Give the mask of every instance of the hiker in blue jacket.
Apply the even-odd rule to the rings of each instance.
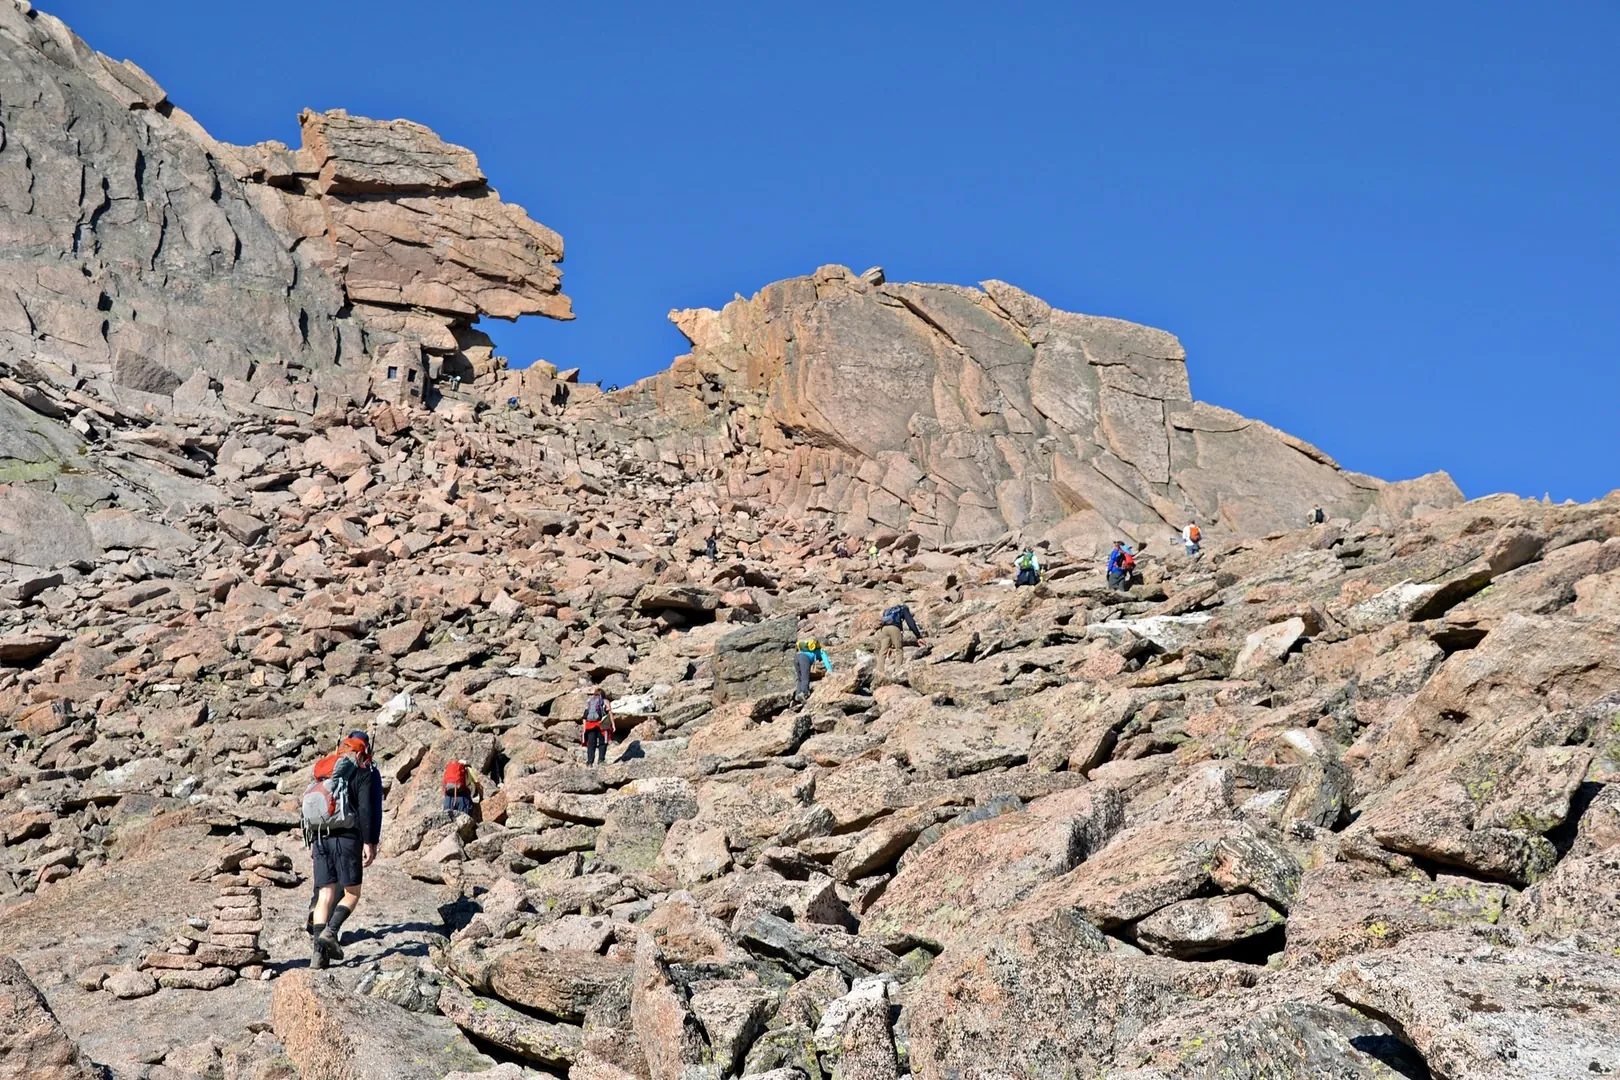
[[[1120,541],[1116,540],[1107,562],[1106,575],[1109,586],[1120,591],[1129,591],[1131,575],[1135,567],[1134,554]]]
[[[924,637],[909,606],[902,603],[891,606],[884,610],[880,618],[877,666],[879,672],[886,675],[890,670],[890,663],[895,660],[903,660],[904,629],[909,629],[919,645],[924,644]]]

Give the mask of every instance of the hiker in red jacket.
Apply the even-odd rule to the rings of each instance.
[[[456,759],[447,765],[442,778],[444,810],[471,815],[474,811],[474,800],[483,798],[483,786],[465,759]]]
[[[605,764],[608,746],[616,730],[611,705],[602,690],[598,688],[587,703],[583,723],[582,741],[587,750],[587,765]]]

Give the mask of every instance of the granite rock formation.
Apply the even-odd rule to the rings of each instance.
[[[1063,312],[1004,282],[986,281],[981,288],[891,283],[834,266],[779,283],[721,308],[671,312],[671,319],[694,346],[669,369],[596,406],[631,437],[652,438],[661,458],[694,470],[725,469],[730,495],[839,517],[853,533],[878,528],[915,532],[932,545],[988,541],[1012,530],[1088,554],[1122,535],[1137,542],[1177,532],[1191,519],[1211,536],[1257,535],[1298,525],[1315,504],[1334,516],[1388,525],[1419,507],[1451,506],[1462,496],[1444,473],[1396,485],[1342,469],[1325,453],[1274,428],[1191,398],[1185,353],[1173,335],[1119,320]]]
[[[139,502],[164,504],[168,493],[149,491],[143,463],[91,462],[88,446],[117,437],[118,429],[156,420],[213,420],[221,431],[232,415],[339,413],[376,395],[398,401],[405,395],[371,383],[393,368],[402,383],[419,369],[418,404],[435,376],[489,374],[496,366],[488,340],[474,325],[480,317],[572,316],[560,286],[561,238],[497,197],[469,151],[448,145],[420,125],[305,112],[301,119],[305,145],[295,153],[274,143],[238,148],[214,140],[136,65],[97,53],[53,16],[8,0],[0,5],[0,407],[0,479],[50,481],[67,500],[89,506],[106,499],[109,483]],[[193,459],[208,457],[209,446],[158,447]],[[117,455],[143,457],[139,445]]]

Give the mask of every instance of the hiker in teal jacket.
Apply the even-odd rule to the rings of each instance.
[[[826,652],[814,637],[799,641],[795,659],[797,680],[795,695],[795,702],[801,702],[807,700],[810,694],[810,681],[812,665],[817,662],[821,663],[827,674],[833,673],[833,666]]]

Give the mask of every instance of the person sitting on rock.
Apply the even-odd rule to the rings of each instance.
[[[909,629],[919,646],[925,644],[924,636],[917,623],[909,606],[902,603],[893,605],[884,610],[880,618],[879,637],[877,653],[877,665],[880,675],[888,675],[892,661],[903,661],[904,630]]]
[[[1038,585],[1041,580],[1041,568],[1038,556],[1034,548],[1028,548],[1015,559],[1016,578],[1015,576],[1015,587],[1032,586]]]
[[[587,767],[605,763],[608,746],[616,731],[611,705],[602,689],[597,688],[587,703],[584,714],[582,740],[587,752]]]
[[[1116,540],[1107,562],[1106,574],[1109,587],[1125,592],[1129,590],[1132,575],[1135,568],[1135,559],[1133,553],[1124,545],[1123,541]]]
[[[466,760],[457,758],[447,765],[443,775],[443,810],[472,815],[475,809],[474,800],[483,798],[482,784]]]
[[[369,735],[359,730],[349,732],[332,758],[351,760],[355,767],[346,778],[344,796],[352,826],[324,829],[310,836],[315,896],[307,927],[312,937],[312,968],[325,968],[330,960],[344,959],[339,937],[342,925],[353,913],[361,898],[364,871],[377,857],[383,813],[383,788],[381,776],[372,760]]]
[[[830,675],[834,671],[830,659],[818,640],[812,637],[799,641],[795,658],[796,670],[796,689],[793,700],[797,703],[807,701],[810,694],[810,686],[812,667],[817,662],[821,663],[826,673]]]

